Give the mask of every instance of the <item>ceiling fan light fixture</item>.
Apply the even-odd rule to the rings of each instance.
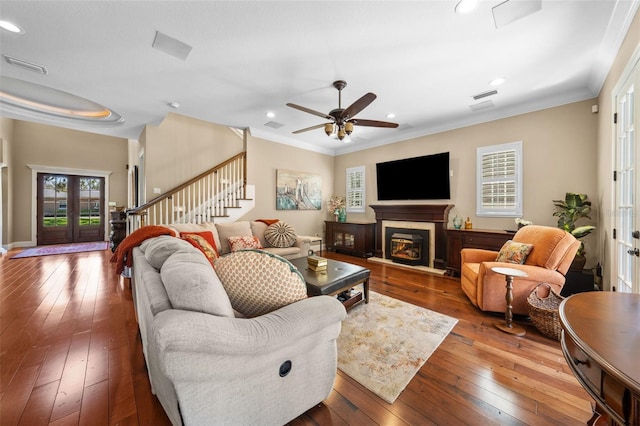
[[[350,135],[353,131],[353,127],[354,127],[353,123],[349,122],[346,122],[344,126],[344,130],[347,135]]]
[[[350,140],[347,136],[351,135],[356,125],[361,126],[391,128],[397,128],[399,124],[375,120],[357,119],[353,118],[378,97],[372,92],[367,93],[354,102],[348,108],[342,108],[341,95],[341,90],[346,86],[346,82],[342,80],[338,80],[332,84],[338,91],[338,107],[327,113],[320,112],[315,110],[291,103],[286,103],[287,106],[322,118],[329,121],[329,123],[319,124],[291,132],[297,134],[308,131],[323,128],[327,136],[343,141],[347,137],[346,142]]]

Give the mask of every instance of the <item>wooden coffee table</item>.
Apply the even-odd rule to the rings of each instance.
[[[364,300],[365,304],[369,302],[369,283],[370,271],[363,267],[339,261],[328,259],[326,271],[314,271],[308,268],[307,259],[306,257],[289,260],[302,274],[305,280],[307,288],[307,293],[309,296],[328,295],[336,295],[362,283],[364,292],[356,294],[353,298],[343,301],[346,309],[348,310],[360,303]]]

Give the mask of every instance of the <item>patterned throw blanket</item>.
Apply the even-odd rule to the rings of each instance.
[[[116,274],[121,274],[125,267],[132,267],[132,252],[133,248],[139,245],[147,239],[163,235],[175,236],[174,232],[170,229],[162,226],[149,225],[138,229],[126,237],[117,247],[110,260],[111,263],[116,263]]]

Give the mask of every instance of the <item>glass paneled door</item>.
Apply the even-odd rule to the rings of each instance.
[[[98,177],[38,173],[38,219],[37,244],[41,245],[77,242],[104,241],[104,178]]]
[[[639,178],[640,154],[638,147],[638,136],[634,129],[639,123],[637,106],[639,102],[640,70],[636,64],[630,76],[616,95],[616,175],[616,224],[616,278],[612,285],[612,289],[619,292],[640,293],[640,224],[637,213],[640,202],[639,194],[640,190]]]

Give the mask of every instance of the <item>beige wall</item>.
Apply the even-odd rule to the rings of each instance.
[[[334,191],[340,195],[345,195],[345,168],[366,165],[366,205],[377,204],[375,166],[377,162],[450,151],[450,165],[453,172],[451,179],[451,200],[413,203],[454,204],[450,217],[450,222],[456,214],[463,217],[470,217],[474,227],[480,229],[516,229],[514,218],[491,218],[475,216],[476,184],[476,148],[491,145],[519,141],[523,141],[523,218],[541,225],[556,226],[557,222],[553,215],[554,208],[551,200],[564,198],[565,192],[582,192],[592,196],[596,194],[596,176],[593,172],[596,165],[596,136],[597,116],[590,111],[596,100],[589,100],[414,139],[341,156],[336,158]],[[590,236],[585,240],[589,264],[596,264],[597,240]],[[359,220],[375,220],[373,209],[369,208],[365,214],[350,214],[348,219]],[[401,202],[386,201],[378,204],[397,204]]]
[[[147,125],[139,139],[141,148],[144,148],[146,198],[147,202],[159,195],[153,193],[153,188],[160,188],[161,193],[167,192],[188,180],[243,151],[243,139],[227,127],[175,114],[171,112],[158,126]]]
[[[0,118],[0,162],[6,166],[0,169],[2,186],[1,190],[2,222],[0,225],[2,228],[0,245],[6,249],[13,240],[13,228],[11,225],[13,220],[12,201],[13,194],[12,175],[13,170],[11,158],[11,154],[13,145],[13,120],[5,118]]]
[[[78,169],[111,172],[109,179],[110,194],[106,194],[107,201],[115,201],[119,203],[127,198],[127,140],[123,139],[16,120],[13,123],[14,130],[12,146],[12,169],[13,179],[12,183],[13,193],[12,201],[13,219],[10,225],[13,232],[11,242],[21,246],[30,242],[35,232],[32,228],[32,206],[35,201],[32,197],[32,169],[27,165],[32,165],[71,169]]]
[[[254,210],[243,218],[247,220],[262,218],[266,219],[277,218],[292,225],[300,235],[323,235],[323,221],[329,219],[325,204],[321,210],[300,210],[290,211],[276,210],[275,196],[276,180],[276,169],[284,169],[319,174],[322,180],[322,194],[325,202],[331,195],[334,184],[334,157],[256,138],[249,136],[247,143],[248,184],[254,185],[256,194],[255,200],[256,204]]]
[[[615,225],[614,208],[614,189],[612,178],[614,167],[614,151],[615,143],[614,139],[613,108],[615,86],[620,83],[626,68],[630,61],[638,59],[637,50],[640,46],[640,14],[636,16],[619,51],[602,88],[598,100],[600,110],[598,120],[597,168],[598,186],[594,199],[601,207],[598,212],[597,220],[598,224],[597,236],[600,248],[598,256],[603,268],[603,284],[605,289],[609,289],[616,279],[614,243],[612,236],[612,231]]]

